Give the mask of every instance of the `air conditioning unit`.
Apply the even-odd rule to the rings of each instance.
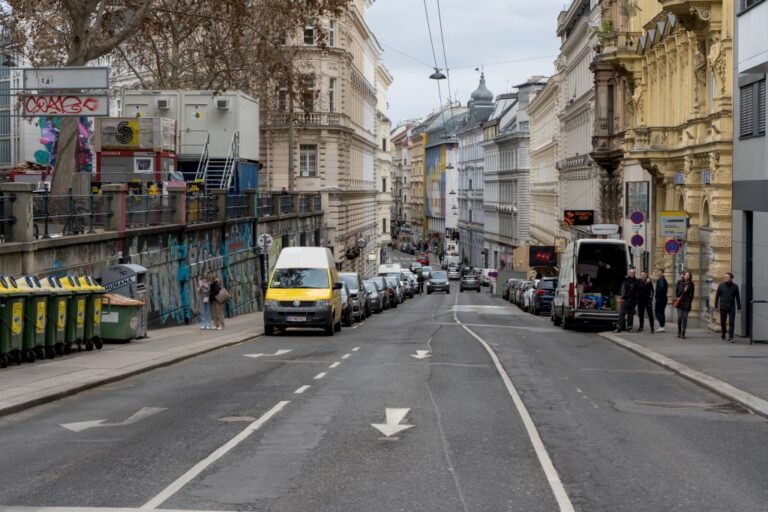
[[[230,108],[230,99],[228,98],[216,98],[215,100],[216,108],[220,110],[229,110]]]
[[[170,109],[170,99],[166,98],[157,98],[156,101],[156,108],[159,110],[166,110]]]

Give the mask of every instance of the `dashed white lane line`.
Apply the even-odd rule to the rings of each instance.
[[[332,369],[338,367],[340,364],[340,362],[335,362],[333,363],[328,367]]]
[[[320,372],[322,373],[318,373],[314,378],[314,380],[319,380],[325,377],[328,374],[325,372]]]
[[[161,505],[207,468],[230,451],[247,438],[254,432],[258,430],[268,421],[290,403],[289,401],[281,401],[259,418],[250,424],[242,431],[233,438],[210,454],[210,455],[197,464],[141,507],[140,510],[153,510],[157,508]]]
[[[352,355],[349,353],[342,355],[342,359],[346,359],[350,357]]]
[[[304,385],[300,387],[293,393],[296,394],[303,394],[304,392],[305,391],[311,387],[310,385]]]
[[[353,325],[352,329],[356,329],[361,325],[359,324],[358,324],[354,326]]]
[[[355,352],[359,350],[360,348],[361,347],[356,347],[352,349],[352,352]]]
[[[454,321],[483,346],[492,360],[509,393],[522,420],[543,471],[547,479],[558,505],[560,512],[575,512],[574,507],[567,493],[556,469],[553,464],[536,426],[520,395],[500,361],[497,355],[484,339],[478,335],[458,318],[458,311],[454,308],[453,315]],[[457,293],[456,304],[458,304],[459,298]]]

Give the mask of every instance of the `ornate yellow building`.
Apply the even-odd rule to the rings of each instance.
[[[733,6],[731,0],[606,0],[603,6],[604,20],[599,33],[602,45],[599,60],[603,78],[596,72],[596,86],[606,88],[602,98],[615,102],[601,110],[608,115],[604,125],[619,125],[610,135],[621,136],[623,158],[618,165],[624,181],[623,200],[625,219],[635,210],[643,211],[647,219],[638,232],[645,238],[645,246],[635,252],[637,266],[644,268],[665,268],[668,278],[677,279],[682,269],[692,271],[696,290],[693,315],[703,320],[702,325],[711,321],[715,287],[722,274],[730,270],[732,154],[732,60]],[[677,256],[666,255],[664,248],[666,241],[660,234],[660,212],[680,209],[687,212],[690,223],[683,252]],[[626,219],[623,236],[628,240],[637,232]],[[612,150],[609,136],[604,149]],[[604,70],[613,68],[613,76]]]

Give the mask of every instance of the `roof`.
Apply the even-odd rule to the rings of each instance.
[[[276,263],[275,268],[318,268],[325,269],[336,266],[329,249],[324,247],[287,247],[282,249]]]

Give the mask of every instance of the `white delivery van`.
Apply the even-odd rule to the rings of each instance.
[[[631,262],[628,244],[622,240],[594,239],[581,239],[568,244],[562,256],[558,283],[553,302],[551,317],[553,323],[567,329],[575,323],[593,323],[614,324],[618,319],[618,299],[623,281],[627,274]]]
[[[399,277],[402,271],[402,266],[398,263],[389,263],[387,264],[383,264],[379,265],[378,272],[378,276],[384,276],[395,275]]]

